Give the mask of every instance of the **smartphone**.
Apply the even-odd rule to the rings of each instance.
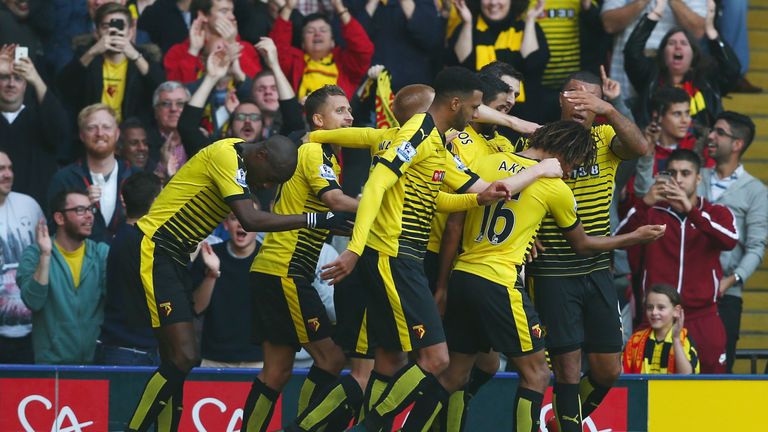
[[[122,19],[116,18],[114,18],[109,21],[108,25],[110,28],[114,28],[120,31],[123,31],[125,27],[125,21]]]
[[[15,61],[19,61],[22,58],[27,58],[28,56],[28,47],[21,46],[17,46],[15,49],[14,58]]]

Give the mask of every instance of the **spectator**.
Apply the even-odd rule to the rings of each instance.
[[[192,19],[190,9],[191,0],[158,0],[145,9],[138,20],[138,29],[145,31],[153,43],[159,46],[164,54],[174,45],[184,42],[187,37]]]
[[[61,137],[69,137],[69,124],[65,110],[53,92],[49,90],[29,58],[13,62],[14,45],[6,45],[0,48],[0,150],[4,151],[14,163],[16,169],[15,190],[31,196],[40,203],[46,203],[46,189],[57,167],[57,160],[68,160],[69,142]],[[24,98],[28,87],[32,87],[30,97]]]
[[[331,0],[333,7],[341,22],[341,33],[346,46],[342,48],[337,46],[333,38],[330,19],[326,15],[312,14],[305,17],[302,29],[302,49],[295,48],[291,44],[293,25],[289,19],[294,6],[290,1],[281,9],[278,17],[275,21],[270,36],[281,53],[279,59],[282,70],[289,79],[300,100],[304,99],[309,93],[328,84],[339,85],[347,94],[352,95],[363,79],[370,64],[374,49],[373,45],[359,22],[353,18],[341,0]]]
[[[733,48],[741,64],[740,77],[732,91],[739,93],[758,93],[762,92],[762,88],[755,86],[747,80],[746,74],[749,69],[750,57],[747,23],[748,0],[729,0],[727,1],[720,1],[721,7],[721,11],[718,21],[718,27],[723,35],[723,39]]]
[[[623,355],[623,365],[624,373],[663,374],[691,374],[699,373],[698,355],[693,340],[688,336],[688,332],[684,325],[684,314],[681,304],[680,294],[672,287],[668,285],[654,285],[649,290],[645,298],[645,313],[650,326],[633,334],[625,347]]]
[[[353,15],[366,31],[375,48],[371,64],[383,64],[391,73],[393,78],[392,87],[395,92],[406,85],[415,83],[430,84],[437,72],[444,43],[444,27],[438,14],[433,0],[405,0],[386,2],[378,0],[353,0],[348,3]]]
[[[195,312],[203,315],[202,348],[202,360],[201,367],[244,367],[259,368],[263,366],[263,354],[259,345],[253,342],[252,333],[254,329],[252,288],[249,284],[249,269],[261,245],[256,240],[257,233],[245,231],[234,214],[230,213],[223,225],[230,236],[230,240],[211,246],[206,242],[202,243],[200,253],[192,268]]]
[[[146,130],[142,123],[137,118],[129,118],[122,122],[120,126],[120,137],[117,142],[117,149],[116,154],[121,158],[128,162],[131,166],[139,170],[147,170],[153,172],[157,165],[157,162],[149,157],[149,148]]]
[[[705,24],[705,31],[709,49],[715,60],[715,65],[708,64],[708,58],[703,55],[695,37],[684,28],[674,28],[667,32],[660,42],[656,60],[645,56],[644,49],[646,42],[665,11],[667,0],[657,0],[653,10],[642,17],[627,41],[624,51],[626,72],[632,84],[639,93],[638,98],[632,109],[635,120],[639,126],[643,128],[649,124],[651,112],[650,102],[658,87],[670,85],[684,88],[691,98],[691,114],[693,118],[694,134],[701,135],[700,130],[713,124],[716,116],[722,109],[721,97],[737,81],[740,67],[737,58],[729,46],[723,42],[714,26],[714,0],[709,0]]]
[[[17,269],[25,248],[34,242],[36,221],[43,220],[43,213],[37,202],[30,196],[11,191],[14,183],[14,173],[11,161],[6,152],[0,151],[0,227],[5,228],[0,231],[0,250],[2,261],[0,268],[3,283],[0,289],[0,364],[28,364],[34,362],[31,333],[32,327],[32,313],[21,300],[19,288],[16,282]]]
[[[157,128],[149,130],[150,157],[160,161],[155,170],[157,175],[166,180],[173,176],[188,159],[189,152],[186,148],[178,132],[178,125],[181,114],[190,97],[190,91],[177,81],[168,81],[159,85],[152,95],[152,105],[154,109],[154,123]]]
[[[44,41],[44,58],[45,62],[44,75],[48,77],[55,77],[58,73],[73,57],[74,49],[72,42],[75,37],[91,32],[93,28],[88,13],[86,3],[81,1],[53,0],[53,16],[49,21],[53,26],[52,34]]]
[[[28,48],[28,55],[36,64],[43,55],[42,40],[50,35],[53,30],[53,7],[49,2],[30,0],[1,0],[0,5],[0,45],[15,43]]]
[[[148,211],[161,189],[160,179],[149,171],[134,173],[126,180],[122,190],[122,197],[126,210],[126,220],[118,229],[107,257],[106,271],[107,287],[103,321],[96,351],[96,363],[104,365],[147,366],[157,366],[160,362],[157,341],[148,323],[135,318],[140,315],[142,304],[130,304],[131,298],[129,291],[143,290],[139,274],[130,270],[132,263],[139,263],[139,251],[132,247],[141,234],[134,226],[135,222]]]
[[[36,244],[26,247],[18,269],[17,280],[24,303],[32,312],[33,329],[32,334],[35,364],[93,364],[99,328],[103,319],[104,300],[106,293],[106,260],[109,248],[106,244],[95,242],[89,239],[93,227],[96,208],[90,201],[88,193],[83,190],[64,189],[55,194],[50,204],[56,228],[54,238],[49,236],[45,220],[41,219],[37,225]]]
[[[739,242],[733,250],[722,254],[720,260],[723,270],[723,276],[720,280],[718,310],[726,331],[727,372],[731,373],[737,341],[739,336],[742,307],[742,291],[745,283],[761,263],[764,255],[768,230],[768,191],[763,183],[748,173],[742,163],[742,157],[749,147],[755,135],[755,126],[750,118],[742,114],[726,111],[719,115],[713,129],[708,138],[708,150],[716,162],[715,168],[702,170],[702,181],[699,188],[700,195],[714,203],[728,207],[734,215],[739,235]]]
[[[94,104],[83,109],[78,116],[80,137],[85,146],[86,154],[84,158],[61,169],[54,175],[48,190],[49,197],[55,197],[63,188],[85,188],[92,203],[97,210],[92,220],[93,226],[89,231],[90,240],[110,243],[120,224],[125,221],[125,213],[120,200],[121,189],[124,182],[134,171],[126,161],[115,158],[115,149],[119,133],[112,108],[104,104]]]
[[[650,13],[655,4],[653,0],[605,0],[602,7],[601,16],[602,23],[607,33],[615,35],[610,67],[610,73],[613,79],[619,82],[624,93],[616,106],[624,115],[631,118],[630,101],[637,96],[637,92],[630,82],[625,71],[624,58],[624,51],[627,40],[643,14]],[[646,41],[644,48],[645,52],[656,50],[663,36],[671,29],[677,27],[687,30],[698,39],[704,36],[705,20],[707,0],[674,0],[667,3],[662,16]]]
[[[496,60],[509,64],[522,74],[525,84],[521,87],[517,110],[524,118],[539,122],[545,118],[546,109],[541,109],[542,103],[536,103],[537,108],[525,104],[526,100],[541,101],[542,95],[541,79],[550,54],[545,34],[535,19],[543,12],[545,6],[544,1],[537,2],[532,8],[528,9],[529,0],[484,0],[480,2],[480,13],[474,17],[463,0],[458,0],[456,4],[463,23],[450,39],[449,44],[457,61],[461,64],[473,70],[478,70]],[[551,103],[556,107],[555,102],[552,98]]]
[[[152,59],[152,55],[144,47],[136,48],[131,40],[134,36],[135,30],[130,12],[126,7],[116,3],[107,3],[97,9],[94,18],[96,25],[95,34],[97,41],[86,50],[78,52],[72,60],[59,73],[57,86],[65,103],[71,111],[76,113],[88,105],[100,102],[109,105],[116,113],[116,118],[118,122],[127,117],[138,117],[148,124],[150,119],[147,108],[150,104],[153,90],[163,81],[163,72],[159,63]]]
[[[274,72],[269,69],[264,69],[255,76],[253,80],[251,97],[258,107],[262,114],[262,138],[265,139],[281,130],[282,122],[280,111],[279,94]]]
[[[196,16],[189,29],[189,37],[184,41],[171,47],[165,56],[164,64],[169,80],[179,81],[186,84],[197,80],[203,70],[205,58],[218,48],[223,46],[227,48],[234,59],[232,63],[232,71],[238,75],[240,83],[247,77],[252,77],[262,69],[257,53],[251,44],[240,40],[237,30],[237,24],[233,11],[233,0],[194,0],[191,5],[192,16]]]
[[[670,284],[682,295],[682,307],[686,312],[690,335],[698,342],[702,373],[724,373],[726,360],[726,337],[722,321],[718,316],[716,302],[722,272],[720,253],[734,248],[739,240],[733,214],[725,206],[712,204],[705,199],[698,196],[696,189],[701,180],[700,169],[700,158],[692,150],[678,149],[669,155],[667,168],[671,175],[669,180],[658,179],[648,192],[630,211],[628,216],[619,226],[619,233],[629,232],[645,224],[664,224],[668,227],[663,238],[644,246],[642,264],[642,292],[646,293],[646,287],[658,284]]]

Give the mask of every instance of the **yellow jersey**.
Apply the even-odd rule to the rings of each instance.
[[[125,95],[126,81],[128,66],[128,60],[125,58],[119,63],[114,64],[109,61],[105,60],[102,67],[103,83],[103,89],[101,102],[109,106],[115,110],[116,116],[116,120],[118,124],[123,121],[122,110],[122,104]]]
[[[560,90],[566,78],[571,74],[581,69],[580,47],[580,26],[581,0],[546,0],[544,13],[536,20],[545,33],[550,53],[550,57],[541,80],[542,85],[549,88]],[[538,0],[530,0],[530,7],[534,9]],[[593,4],[593,7],[599,7]]]
[[[559,230],[573,229],[579,222],[575,200],[570,189],[561,179],[544,178],[536,181],[519,193],[509,202],[500,201],[491,205],[472,209],[467,212],[462,239],[462,250],[457,259],[454,269],[474,274],[504,286],[513,286],[517,276],[517,266],[525,264],[525,256],[538,232],[542,220],[548,213]],[[538,163],[538,161],[514,154],[499,153],[479,158],[477,172],[482,178],[493,181],[514,175]]]
[[[384,192],[380,206],[376,209],[361,205],[358,211],[357,219],[349,249],[360,256],[366,245],[388,256],[401,256],[422,259],[425,252],[430,230],[430,223],[435,212],[438,193],[444,182],[452,190],[463,193],[479,179],[447,150],[443,135],[438,131],[430,114],[422,113],[414,116],[402,127],[387,150],[377,156],[374,161],[374,171],[381,166],[388,169],[398,177],[394,184]],[[370,178],[365,187],[369,188]]]
[[[514,153],[514,147],[508,139],[495,131],[493,135],[484,135],[477,132],[470,125],[463,131],[459,132],[458,136],[450,143],[448,149],[476,174],[479,167],[474,163],[479,159],[488,155],[501,152]],[[432,219],[430,235],[427,247],[429,252],[439,253],[442,237],[448,217],[447,213],[437,212]]]
[[[231,212],[228,202],[244,199],[250,199],[250,191],[246,182],[246,168],[242,157],[241,138],[230,138],[220,140],[202,149],[183,166],[163,189],[152,205],[148,213],[136,223],[142,233],[153,240],[159,248],[170,254],[175,260],[184,265],[189,264],[189,255],[225,218]]]
[[[596,159],[592,166],[581,166],[573,170],[565,182],[571,189],[578,205],[578,215],[588,236],[610,236],[609,209],[613,195],[615,174],[621,160],[610,148],[615,135],[614,129],[609,125],[592,126],[592,133],[595,139],[596,149]],[[604,252],[588,257],[577,255],[569,245],[552,218],[548,217],[543,220],[539,238],[545,248],[534,261],[526,266],[526,273],[533,276],[571,276],[587,274],[597,270],[608,269],[610,265],[611,252]]]
[[[322,194],[335,189],[340,189],[339,181],[340,169],[336,158],[329,144],[307,143],[299,146],[297,167],[292,177],[278,187],[273,212],[279,214],[323,213],[329,210],[321,199]],[[302,228],[297,230],[268,233],[251,266],[251,271],[281,276],[301,277],[312,282],[322,246],[329,234],[329,230]]]

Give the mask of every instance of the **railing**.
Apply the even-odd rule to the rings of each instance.
[[[735,353],[735,359],[750,359],[750,374],[757,374],[757,363],[759,359],[768,359],[768,349],[737,349]],[[766,363],[766,367],[762,374],[768,374],[768,363]]]

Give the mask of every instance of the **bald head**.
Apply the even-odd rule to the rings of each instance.
[[[266,140],[264,143],[268,161],[273,168],[275,174],[280,183],[287,181],[293,174],[297,166],[297,156],[298,154],[296,145],[287,137],[280,135],[274,135]]]
[[[404,124],[412,117],[416,114],[426,112],[429,108],[435,96],[435,92],[433,88],[429,86],[421,84],[414,84],[403,87],[397,94],[394,99],[392,108],[394,116],[401,126]]]
[[[240,144],[244,147],[244,157],[247,169],[247,183],[251,189],[261,189],[270,187],[275,184],[282,183],[291,178],[297,166],[297,146],[287,136],[275,135],[266,140],[255,143]]]

